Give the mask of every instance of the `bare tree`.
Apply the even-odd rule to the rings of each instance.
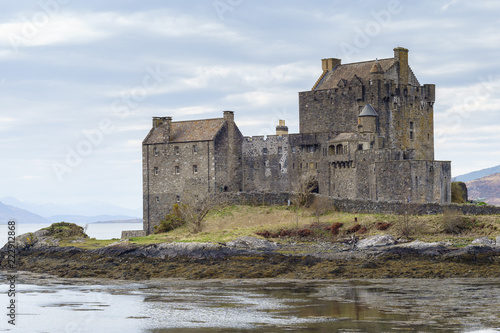
[[[181,213],[183,218],[190,227],[193,233],[198,233],[202,231],[204,227],[206,217],[211,210],[215,209],[219,209],[225,206],[224,201],[221,195],[213,193],[209,193],[203,196],[191,193],[186,193],[183,198],[180,207]]]
[[[309,206],[312,200],[312,193],[317,189],[318,185],[317,179],[314,175],[310,174],[303,174],[300,178],[297,191],[294,194],[295,204],[300,207]]]
[[[327,198],[319,196],[315,196],[314,199],[313,203],[311,204],[311,208],[315,215],[317,219],[317,223],[319,224],[321,215],[322,215],[328,212],[330,208],[330,206]]]

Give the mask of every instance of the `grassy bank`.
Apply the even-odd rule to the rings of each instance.
[[[358,214],[334,212],[328,212],[317,216],[314,211],[310,209],[281,206],[266,207],[262,206],[238,206],[234,205],[211,211],[205,219],[202,232],[194,233],[188,224],[166,233],[152,235],[145,237],[130,238],[130,242],[134,244],[150,244],[168,242],[226,242],[242,236],[249,236],[260,237],[255,234],[266,230],[277,235],[283,230],[295,231],[302,229],[307,229],[313,231],[309,237],[289,237],[269,238],[280,242],[297,241],[302,242],[323,241],[329,241],[336,242],[354,235],[359,238],[363,238],[381,234],[391,234],[396,238],[417,239],[428,242],[441,241],[447,241],[456,246],[464,246],[470,243],[474,238],[485,237],[492,239],[500,235],[500,215],[476,216],[465,216],[448,213],[436,215],[411,216],[376,214]],[[61,246],[70,245],[87,249],[102,247],[113,243],[118,240],[102,240],[88,239],[77,243],[61,242]],[[341,223],[337,236],[324,229],[334,223]],[[357,224],[361,230],[357,232],[350,232]],[[380,225],[387,225],[386,230],[381,230]]]

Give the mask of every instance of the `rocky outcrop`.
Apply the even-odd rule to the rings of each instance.
[[[364,239],[360,240],[355,246],[359,249],[364,249],[372,247],[377,247],[384,246],[393,245],[397,243],[396,239],[392,236],[388,234],[384,234],[386,235],[378,235]]]

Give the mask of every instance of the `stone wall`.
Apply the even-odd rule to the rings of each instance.
[[[423,204],[417,203],[411,203],[406,204],[395,201],[378,201],[355,199],[336,198],[320,195],[316,195],[327,199],[330,203],[330,205],[340,212],[355,213],[380,214],[403,214],[406,210],[409,214],[416,215],[425,215],[440,214],[447,210],[460,212],[466,215],[487,215],[500,214],[500,207],[496,206],[488,206],[466,205],[450,204],[444,205],[436,203],[427,203]],[[222,202],[227,204],[246,205],[286,205],[290,198],[290,194],[286,192],[279,193],[259,192],[240,192],[238,193],[224,193]]]
[[[122,231],[121,235],[121,239],[131,238],[134,237],[142,237],[146,236],[146,234],[144,230],[133,230],[129,231]]]

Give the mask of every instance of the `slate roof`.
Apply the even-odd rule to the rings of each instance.
[[[322,80],[317,86],[315,90],[335,89],[341,81],[345,84],[346,82],[349,84],[360,80],[364,83],[368,82],[370,78],[370,73],[374,67],[379,71],[379,66],[385,72],[395,64],[395,58],[389,58],[387,59],[383,59],[347,64],[337,66],[332,70],[325,74]]]
[[[181,142],[186,142],[209,141],[213,140],[222,128],[226,120],[223,118],[218,118],[212,119],[189,121],[172,122],[171,136],[170,143]],[[164,143],[165,126],[163,125],[156,128],[152,129],[142,144],[151,144]]]
[[[359,117],[373,116],[377,117],[378,115],[371,105],[369,104],[367,104],[362,110],[362,111],[359,115]]]

